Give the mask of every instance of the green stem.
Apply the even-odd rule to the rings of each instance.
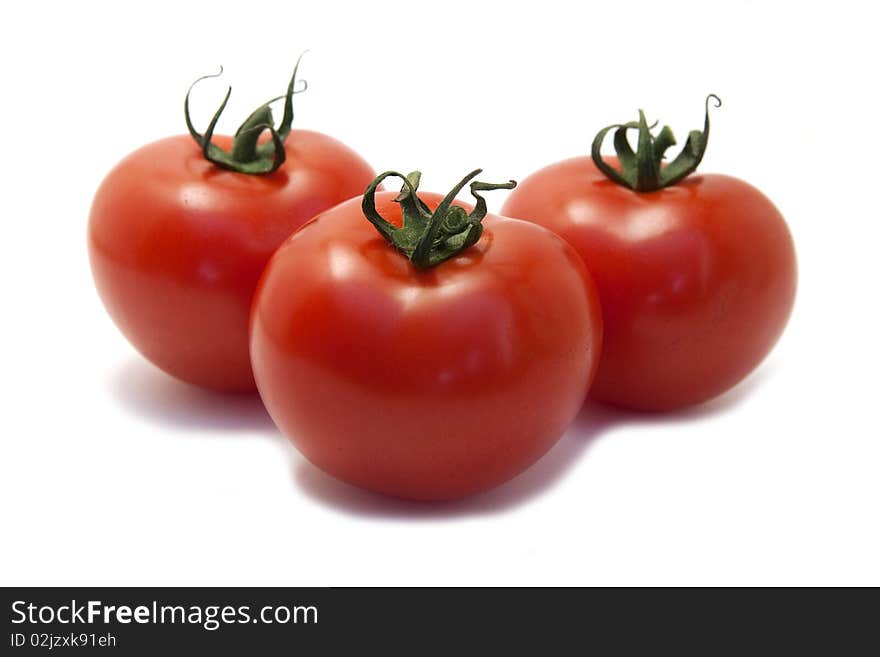
[[[406,176],[395,171],[387,171],[379,175],[366,189],[362,203],[362,209],[365,216],[385,239],[408,257],[419,270],[433,267],[457,255],[477,242],[482,234],[482,220],[487,214],[486,201],[478,192],[500,189],[514,189],[516,181],[496,184],[471,181],[483,171],[476,169],[463,178],[443,199],[433,212],[416,194],[422,173],[415,171]],[[399,228],[384,219],[376,209],[375,194],[380,184],[388,177],[398,177],[404,182],[401,191],[394,201],[400,204],[403,217],[403,225]],[[454,198],[470,181],[470,192],[477,201],[473,210],[469,215],[462,207],[453,205]]]
[[[236,132],[230,153],[230,158],[236,162],[252,162],[259,159],[258,146],[260,136],[265,129],[273,130],[273,119],[271,109],[268,105],[263,105],[251,114]]]
[[[708,144],[709,130],[709,104],[712,99],[716,108],[721,106],[721,99],[713,93],[706,97],[704,127],[702,131],[694,130],[690,132],[682,150],[669,165],[662,165],[667,150],[677,142],[669,126],[664,126],[658,135],[654,136],[651,129],[657,124],[648,125],[644,112],[639,110],[639,121],[608,126],[599,131],[592,143],[592,158],[597,167],[612,181],[638,192],[650,192],[676,184],[696,170],[703,158]],[[620,170],[614,167],[602,158],[601,149],[607,134],[614,129],[613,143],[620,165]],[[628,130],[638,130],[637,150],[633,151],[627,138]]]
[[[223,101],[211,120],[204,134],[200,134],[192,124],[189,109],[189,99],[193,88],[201,81],[208,78],[219,77],[223,71],[222,66],[217,74],[200,77],[192,84],[187,92],[184,105],[185,119],[188,130],[201,149],[204,157],[219,167],[241,173],[256,175],[271,173],[278,169],[286,159],[284,141],[290,132],[293,119],[293,96],[306,90],[308,85],[304,80],[301,89],[296,89],[296,77],[303,52],[297,61],[285,95],[274,98],[257,108],[236,131],[231,149],[227,151],[212,143],[214,131],[231,95],[231,87],[229,87]],[[286,100],[282,120],[278,127],[274,126],[271,104],[283,98]],[[261,145],[259,140],[264,131],[270,131],[271,140]]]

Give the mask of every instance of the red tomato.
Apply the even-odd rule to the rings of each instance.
[[[191,136],[175,136],[149,144],[126,157],[108,175],[96,193],[90,215],[88,239],[91,264],[98,291],[110,315],[130,342],[148,359],[173,376],[194,384],[225,391],[249,390],[255,388],[248,355],[248,319],[253,293],[261,272],[275,249],[297,228],[323,210],[362,193],[375,174],[364,160],[336,139],[314,132],[297,130],[290,133],[285,145],[286,159],[279,169],[265,175],[249,175],[221,168],[207,161]],[[231,144],[229,137],[214,137],[215,144],[225,148]]]
[[[343,481],[381,493],[421,500],[457,498],[506,482],[539,458],[559,439],[580,408],[594,372],[601,341],[601,319],[594,287],[580,259],[563,240],[534,224],[488,216],[480,240],[460,254],[430,268],[421,270],[382,238],[364,216],[360,199],[351,200],[321,215],[290,238],[272,258],[259,285],[252,312],[251,357],[260,394],[277,425],[312,463]],[[392,191],[376,194],[376,209],[395,226],[401,226],[401,211]],[[419,196],[434,211],[442,197],[427,192]]]
[[[795,299],[796,263],[792,238],[780,212],[761,192],[741,180],[723,175],[694,175],[668,187],[649,192],[637,192],[609,180],[587,156],[553,164],[526,178],[507,200],[501,214],[533,221],[564,237],[581,256],[593,276],[600,295],[604,324],[603,353],[590,395],[605,402],[641,410],[668,410],[702,402],[728,390],[753,370],[768,353],[784,329]]]

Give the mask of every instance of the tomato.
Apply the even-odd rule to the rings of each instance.
[[[603,353],[590,395],[604,402],[640,410],[669,410],[703,402],[723,393],[745,377],[764,359],[783,331],[793,306],[796,284],[796,259],[791,235],[780,212],[766,196],[744,181],[726,175],[694,175],[652,191],[636,191],[609,179],[589,157],[579,157],[548,166],[525,179],[506,201],[501,214],[537,222],[566,239],[578,251],[594,278],[600,297],[605,327]],[[700,161],[708,136],[708,107],[704,137],[693,133],[680,159],[659,170],[677,176]],[[636,155],[616,138],[622,157],[610,163],[616,170],[625,159],[631,182],[638,179]],[[611,128],[648,130],[643,116],[641,122]]]
[[[375,174],[363,159],[337,140],[316,132],[296,130],[284,134],[283,160],[273,171],[258,171],[262,176],[228,169],[228,162],[213,163],[204,157],[202,146],[186,134],[159,140],[131,153],[108,174],[95,195],[90,215],[88,233],[89,252],[95,283],[107,310],[128,340],[148,359],[169,374],[191,383],[223,391],[239,391],[255,389],[248,353],[248,319],[253,293],[262,270],[276,248],[297,228],[322,211],[361,193]],[[276,162],[271,143],[257,146],[264,156],[242,167],[270,169]],[[231,137],[213,137],[213,123],[207,135],[213,157],[225,157],[220,149],[232,146]],[[257,120],[272,120],[255,112]],[[272,140],[281,136],[272,128]]]
[[[252,310],[251,355],[258,388],[272,418],[309,461],[335,477],[356,486],[399,497],[423,500],[455,499],[506,482],[539,458],[557,441],[581,407],[594,372],[601,341],[601,316],[593,283],[574,250],[555,234],[533,224],[487,215],[480,236],[478,215],[485,214],[485,203],[476,191],[496,187],[475,182],[470,189],[478,200],[476,210],[465,203],[448,204],[468,177],[444,199],[433,193],[420,193],[421,212],[439,232],[419,243],[435,247],[418,266],[400,251],[420,252],[404,235],[395,249],[376,229],[397,239],[396,228],[407,224],[400,206],[414,197],[417,175],[410,193],[372,191],[323,213],[287,240],[270,261],[260,282]],[[364,215],[371,200],[389,224],[373,227]],[[476,234],[456,230],[467,221]]]

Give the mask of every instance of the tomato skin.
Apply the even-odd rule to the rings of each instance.
[[[696,404],[720,395],[748,375],[767,355],[783,331],[794,303],[797,274],[793,241],[782,215],[760,191],[738,179],[721,175],[693,175],[674,186],[648,193],[637,193],[607,180],[587,156],[556,163],[527,177],[507,199],[501,214],[537,222],[562,236],[576,249],[592,274],[601,299],[605,331],[602,357],[590,395],[601,401],[638,410],[665,411]]]
[[[147,145],[125,157],[105,178],[95,196],[90,214],[88,236],[89,254],[96,287],[109,313],[128,340],[149,360],[168,373],[187,382],[223,391],[244,391],[255,389],[248,353],[248,322],[253,293],[262,270],[274,250],[295,230],[318,213],[361,193],[375,175],[369,165],[348,147],[328,136],[311,131],[293,130],[286,141],[287,160],[276,172],[258,177],[224,170],[206,161],[190,135],[173,136]],[[230,138],[219,136],[213,141],[228,149]]]
[[[529,223],[486,216],[481,241],[463,253],[431,269],[421,272],[382,238],[363,215],[357,198],[321,215],[290,238],[272,258],[259,285],[252,313],[251,355],[259,391],[276,424],[312,463],[340,480],[377,492],[418,500],[440,500],[460,497],[493,487],[518,474],[552,447],[578,412],[592,378],[601,344],[601,319],[596,292],[588,273],[571,247],[552,233]],[[399,226],[400,212],[393,192],[379,192],[376,197],[380,214]],[[418,192],[432,209],[440,202],[440,195]]]

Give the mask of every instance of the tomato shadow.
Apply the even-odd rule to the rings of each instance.
[[[530,468],[510,481],[488,492],[460,500],[444,502],[417,502],[389,497],[356,488],[326,474],[295,453],[291,465],[294,483],[310,498],[322,505],[348,515],[394,519],[441,520],[473,515],[504,513],[536,499],[556,486],[600,438],[614,431],[636,424],[686,423],[711,419],[737,408],[768,379],[772,371],[765,366],[727,393],[716,399],[693,408],[675,412],[657,413],[636,412],[587,401],[570,427],[554,448]]]
[[[295,457],[292,464],[293,478],[298,487],[318,503],[350,515],[398,518],[433,519],[501,512],[514,508],[554,486],[590,446],[609,426],[614,412],[597,404],[587,403],[571,426],[554,448],[530,468],[510,481],[490,491],[460,500],[440,502],[417,502],[389,497],[359,489],[339,481],[321,471],[299,456]]]
[[[111,394],[128,411],[158,425],[195,432],[226,433],[261,433],[281,437],[257,393],[222,393],[208,391],[175,379],[142,359],[130,357],[110,377],[108,384]]]
[[[755,392],[773,377],[774,371],[772,364],[765,364],[730,390],[718,397],[698,405],[680,410],[662,412],[636,411],[613,407],[607,407],[615,416],[617,422],[628,424],[641,424],[650,423],[657,424],[690,422],[704,420],[720,416],[741,406],[750,398],[759,393]]]

